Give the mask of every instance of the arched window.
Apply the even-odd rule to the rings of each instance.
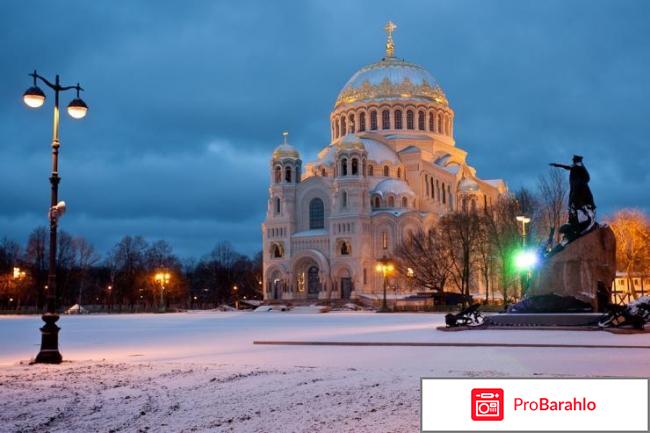
[[[384,166],[383,169],[383,175],[387,177],[389,176],[389,168],[388,166]]]
[[[282,250],[280,246],[278,244],[274,243],[272,246],[272,257],[275,258],[281,258],[283,254],[282,255]]]
[[[357,158],[353,158],[351,162],[351,174],[354,176],[358,175],[358,160]]]
[[[341,244],[340,254],[343,255],[349,255],[350,253],[350,248],[347,242],[343,241]]]
[[[350,133],[355,133],[355,125],[354,114],[350,114],[349,117],[349,127]]]
[[[275,169],[275,174],[274,179],[275,183],[280,183],[281,181],[282,174],[282,170],[280,166],[276,166]]]
[[[432,114],[430,111],[429,116],[429,131],[431,132],[435,132],[435,125],[433,112]]]
[[[453,208],[453,197],[451,193],[450,185],[448,185],[447,188],[447,193],[449,204],[449,208]]]
[[[401,178],[401,168],[398,168],[397,171],[397,177],[400,178]]]
[[[341,134],[342,136],[346,135],[346,121],[345,117],[341,117]]]
[[[394,129],[402,129],[402,111],[400,110],[395,110],[394,115]]]
[[[374,196],[373,201],[373,206],[376,210],[377,209],[381,208],[381,201],[379,196]]]
[[[445,204],[446,202],[446,191],[445,184],[443,181],[442,186],[442,203]]]
[[[387,130],[385,129],[390,129],[390,114],[389,110],[383,110],[382,113],[382,129]]]
[[[437,133],[442,134],[443,132],[443,120],[442,113],[438,113],[437,120]]]
[[[287,183],[291,183],[292,181],[292,172],[291,167],[286,167],[285,170],[285,180]]]
[[[388,234],[385,230],[383,233],[382,231],[382,247],[384,250],[388,249]]]
[[[325,168],[324,168],[322,169],[321,170],[321,176],[325,177],[327,176],[327,172]]]
[[[309,206],[309,229],[324,229],[324,204],[322,199],[318,198],[315,198],[310,201]]]
[[[402,200],[402,206],[403,208],[407,208],[408,206],[408,201],[406,197],[403,197]]]
[[[418,114],[418,129],[421,130],[425,130],[425,115],[424,111],[419,111]]]
[[[275,204],[275,214],[277,215],[281,213],[281,202],[279,198],[277,196],[274,200]]]
[[[360,114],[359,127],[359,131],[362,132],[366,130],[366,116],[365,112],[361,112]]]
[[[414,114],[412,110],[407,110],[407,129],[411,129],[410,130],[414,129]]]
[[[431,177],[430,180],[430,184],[431,198],[433,199],[435,198],[434,189],[433,177]]]
[[[341,202],[342,208],[347,208],[348,202],[348,195],[346,191],[343,191],[342,194],[342,200]]]
[[[389,196],[388,199],[388,207],[390,208],[394,208],[395,206],[395,201],[393,196]]]
[[[341,175],[343,176],[347,176],[348,171],[347,168],[347,160],[348,159],[344,158],[342,159],[341,160]]]
[[[378,128],[377,115],[377,111],[374,111],[374,110],[370,112],[370,129],[373,130],[377,130]]]
[[[374,174],[374,170],[373,165],[369,165],[368,168],[368,176],[373,176]]]

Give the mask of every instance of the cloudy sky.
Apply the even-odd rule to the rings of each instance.
[[[46,224],[49,184],[52,94],[41,110],[28,110],[21,102],[21,94],[30,84],[29,72],[35,69],[50,78],[59,72],[65,84],[81,83],[90,111],[83,121],[61,118],[61,196],[69,205],[61,228],[90,239],[101,251],[106,251],[124,234],[140,234],[151,240],[167,238],[182,257],[200,257],[219,240],[229,240],[243,252],[252,254],[261,247],[260,224],[264,216],[268,183],[268,159],[285,129],[307,162],[329,141],[328,116],[339,90],[357,69],[382,57],[384,41],[383,25],[389,18],[397,23],[396,55],[427,67],[443,86],[456,113],[456,144],[469,151],[469,161],[483,178],[504,178],[512,188],[533,184],[551,161],[569,161],[572,153],[582,153],[593,177],[592,188],[601,214],[632,206],[650,210],[650,151],[650,2],[644,1],[348,1],[129,1],[20,1],[4,2],[0,22],[0,135],[0,235],[23,242],[34,227]],[[66,105],[73,95],[64,94],[61,102]]]

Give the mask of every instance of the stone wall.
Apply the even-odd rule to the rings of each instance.
[[[595,308],[597,281],[602,281],[607,288],[611,288],[616,272],[616,240],[613,232],[609,226],[603,224],[602,226],[577,239],[569,244],[562,250],[544,261],[540,269],[534,278],[528,291],[528,296],[552,293],[565,296],[574,296],[579,299],[591,303]]]

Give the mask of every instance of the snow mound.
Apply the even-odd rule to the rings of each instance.
[[[78,304],[75,304],[63,312],[66,314],[89,314],[89,311],[83,307]]]

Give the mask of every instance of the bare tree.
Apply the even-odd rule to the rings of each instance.
[[[559,226],[566,220],[567,198],[567,183],[564,178],[563,174],[560,170],[550,169],[539,177],[537,185],[538,193],[538,200],[540,207],[540,230],[548,234],[553,229],[554,235],[555,243],[559,243],[560,239]]]
[[[451,273],[452,259],[447,243],[441,235],[438,226],[433,226],[426,232],[420,229],[396,248],[395,253],[397,268],[401,274],[409,276],[417,285],[426,289],[442,293]]]
[[[628,280],[628,287],[632,287],[632,278],[634,274],[646,274],[650,272],[650,221],[647,216],[641,211],[637,209],[625,209],[617,212],[610,220],[609,223],[616,237],[616,246],[617,268],[626,273]]]
[[[480,240],[480,224],[479,217],[476,211],[468,212],[455,212],[447,214],[441,218],[440,223],[441,232],[449,252],[451,259],[451,275],[452,279],[462,294],[466,296],[470,296],[470,284],[472,276],[473,261],[475,260],[475,255],[477,244]]]
[[[500,287],[505,303],[510,295],[510,288],[514,288],[516,280],[516,274],[513,267],[512,258],[513,254],[520,244],[519,230],[517,226],[516,216],[521,213],[517,199],[511,196],[501,196],[491,207],[486,210],[484,222],[488,237],[492,245],[493,250],[497,260]]]
[[[82,306],[82,294],[85,288],[88,271],[99,261],[100,257],[96,252],[94,246],[83,237],[77,237],[73,239],[76,255],[75,260],[79,275],[79,280],[78,304]]]

